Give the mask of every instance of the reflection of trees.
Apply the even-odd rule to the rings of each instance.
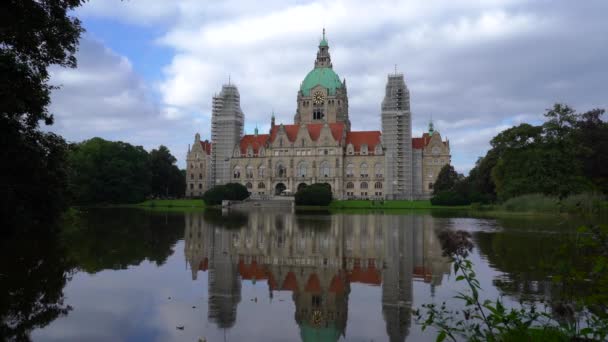
[[[44,327],[60,316],[65,315],[72,309],[64,303],[63,289],[71,275],[72,266],[59,242],[58,237],[48,231],[47,227],[42,227],[39,232],[16,236],[8,240],[1,240],[0,247],[2,255],[0,259],[0,322],[0,340],[29,340],[29,333],[34,329]]]
[[[537,234],[530,232],[508,232],[492,233],[480,232],[473,235],[481,254],[487,256],[490,265],[505,274],[499,278],[494,280],[494,284],[501,290],[510,295],[535,296],[553,295],[550,281],[551,271],[557,260],[560,247],[568,241],[568,236],[564,234]]]
[[[208,209],[203,212],[204,221],[209,224],[220,227],[229,228],[241,228],[247,225],[248,219],[247,215],[241,212],[233,210],[226,212],[221,211],[223,210],[212,209]]]
[[[183,235],[184,218],[182,213],[162,213],[145,211],[133,209],[98,209],[86,211],[72,226],[65,228],[63,234],[69,254],[74,260],[79,268],[91,273],[98,272],[105,269],[124,269],[131,265],[136,265],[147,259],[159,265],[163,264],[173,252],[173,246]]]

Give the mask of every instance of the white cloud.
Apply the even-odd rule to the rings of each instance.
[[[397,65],[405,74],[411,96],[415,132],[423,132],[432,115],[437,129],[451,138],[454,160],[467,169],[487,148],[489,139],[501,128],[527,120],[538,120],[543,111],[557,101],[568,102],[580,110],[608,105],[600,91],[608,75],[603,63],[608,56],[608,27],[601,16],[608,7],[604,1],[588,1],[584,7],[565,1],[534,3],[518,0],[474,1],[345,1],[282,1],[256,2],[235,0],[210,2],[204,1],[93,0],[81,9],[83,17],[111,18],[128,24],[154,28],[159,34],[153,42],[174,52],[170,62],[159,71],[160,82],[152,90],[138,80],[127,60],[115,55],[112,70],[102,72],[92,67],[57,75],[57,80],[87,88],[86,83],[129,85],[122,89],[105,86],[88,95],[95,101],[72,99],[62,115],[70,125],[79,125],[85,132],[122,130],[129,137],[171,145],[184,149],[196,130],[208,137],[212,97],[230,77],[239,88],[248,130],[256,124],[266,130],[272,108],[276,111],[278,121],[291,122],[296,108],[296,94],[301,81],[312,67],[321,27],[327,28],[334,69],[347,80],[353,129],[380,129],[379,112],[386,76]],[[97,114],[85,123],[72,113],[74,108]],[[157,104],[145,97],[156,91],[159,95]]]

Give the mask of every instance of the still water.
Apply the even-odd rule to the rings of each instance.
[[[561,241],[573,232],[578,223],[555,219],[522,218],[490,219],[466,217],[461,213],[432,212],[332,214],[265,211],[235,212],[151,212],[134,209],[90,209],[56,236],[40,234],[3,242],[0,266],[0,339],[31,339],[35,341],[233,341],[424,341],[436,338],[434,331],[422,332],[411,311],[425,303],[449,301],[463,286],[451,272],[451,264],[443,254],[436,233],[443,229],[462,229],[472,233],[474,248],[471,255],[486,299],[502,296],[507,304],[551,297],[552,289],[546,265],[553,263]]]

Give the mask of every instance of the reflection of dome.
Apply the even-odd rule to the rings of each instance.
[[[300,333],[302,342],[313,341],[323,342],[326,341],[330,341],[334,342],[338,340],[340,336],[339,330],[337,328],[334,323],[330,323],[327,327],[314,327],[304,322],[300,327]]]
[[[342,87],[342,83],[338,75],[334,72],[332,68],[326,67],[318,67],[309,72],[302,83],[300,90],[304,96],[310,96],[310,90],[319,84],[328,90],[329,95],[335,95],[337,89]]]

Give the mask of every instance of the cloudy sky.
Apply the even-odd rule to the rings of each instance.
[[[239,87],[246,122],[245,131],[251,133],[257,124],[261,131],[268,131],[271,111],[275,111],[278,122],[291,123],[296,109],[296,97],[300,82],[312,67],[322,29],[326,28],[334,70],[347,80],[351,121],[355,130],[380,129],[380,107],[387,75],[396,67],[403,73],[411,93],[414,135],[422,134],[432,116],[437,130],[450,139],[454,164],[458,171],[466,173],[489,146],[489,139],[502,130],[520,122],[540,123],[543,112],[555,102],[567,103],[581,111],[597,107],[608,108],[608,20],[608,1],[430,0],[371,1],[345,0],[322,1],[282,0],[261,1],[233,0],[224,1],[188,0],[91,0],[76,12],[87,31],[80,43],[77,69],[53,69],[52,82],[63,87],[54,93],[52,107],[57,121],[52,128],[73,142],[97,136],[114,140],[124,140],[150,149],[162,144],[169,147],[182,167],[187,147],[197,131],[206,139],[210,136],[211,98],[229,78]]]

